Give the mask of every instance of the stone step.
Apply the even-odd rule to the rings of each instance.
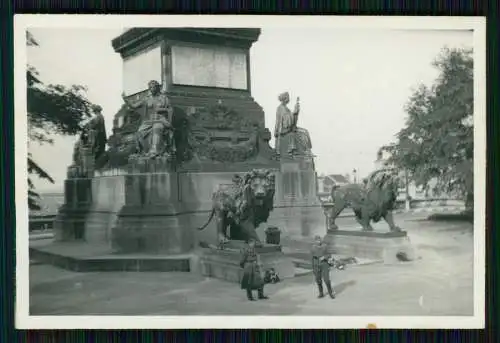
[[[50,239],[54,238],[55,234],[52,232],[47,232],[45,233],[40,233],[30,234],[29,236],[29,240],[32,241],[37,240]]]

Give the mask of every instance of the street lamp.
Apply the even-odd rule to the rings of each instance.
[[[353,174],[353,179],[354,183],[357,183],[357,170],[355,169],[354,168],[352,172]]]

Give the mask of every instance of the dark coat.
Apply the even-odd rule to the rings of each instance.
[[[263,287],[264,283],[261,266],[259,265],[258,256],[254,248],[249,248],[249,247],[242,250],[242,256],[240,261],[240,265],[243,269],[243,276],[241,282],[241,289],[250,289],[255,290]]]
[[[313,245],[311,250],[312,260],[313,273],[317,281],[318,280],[324,279],[329,280],[329,274],[330,266],[327,261],[329,256],[327,249],[327,245],[322,243],[321,245],[315,244]]]

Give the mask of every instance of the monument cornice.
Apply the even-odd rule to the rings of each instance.
[[[249,47],[259,38],[261,32],[261,28],[133,28],[127,30],[119,36],[112,40],[112,45],[115,51],[121,54],[130,49],[150,39],[155,36],[161,35],[164,39],[169,40],[200,41],[200,38],[205,39],[209,42],[212,41],[223,40],[229,42],[233,42],[239,45],[245,45]]]

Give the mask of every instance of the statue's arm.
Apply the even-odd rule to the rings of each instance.
[[[171,123],[172,123],[173,117],[173,108],[169,99],[165,93],[164,95],[164,107],[167,114],[167,120]]]
[[[144,101],[143,99],[139,99],[139,100],[134,102],[127,99],[124,93],[122,93],[122,98],[127,107],[134,110],[139,108],[144,105]]]
[[[297,126],[298,118],[300,110],[300,106],[301,105],[297,104],[296,105],[293,112],[292,111],[293,117],[293,126],[295,127]]]
[[[145,100],[139,100],[135,102],[127,102],[128,107],[135,110],[136,109],[138,109],[143,105],[144,101]]]

